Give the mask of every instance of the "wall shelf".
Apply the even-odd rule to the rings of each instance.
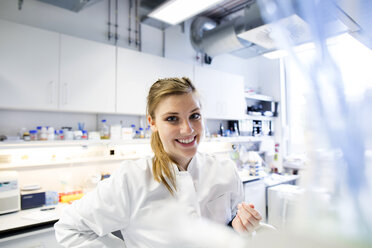
[[[275,120],[276,117],[270,116],[264,116],[260,115],[262,116],[256,115],[258,116],[252,115],[245,115],[245,119],[254,120],[266,120],[271,121]]]
[[[261,101],[274,101],[274,99],[270,96],[263,95],[259,94],[245,93],[245,98],[248,99],[256,100]]]

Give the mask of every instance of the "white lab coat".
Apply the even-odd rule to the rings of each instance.
[[[111,177],[100,182],[96,188],[87,194],[80,200],[76,201],[64,211],[59,221],[55,224],[56,240],[66,247],[171,247],[172,225],[177,218],[177,213],[169,211],[169,215],[164,214],[168,207],[176,203],[182,213],[194,218],[204,217],[213,221],[226,225],[236,214],[237,204],[243,201],[244,196],[242,183],[237,173],[234,162],[228,159],[218,159],[212,155],[197,153],[190,162],[187,171],[179,171],[176,165],[172,165],[176,174],[177,191],[173,197],[164,185],[154,181],[152,171],[152,161],[150,157],[142,159],[125,161],[118,170],[113,173]],[[125,241],[125,245],[120,239],[115,239],[110,233],[117,230],[121,231]]]

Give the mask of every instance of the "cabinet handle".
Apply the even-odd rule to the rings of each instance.
[[[65,83],[63,85],[63,104],[66,105],[67,105],[68,101],[68,85],[69,84]]]
[[[53,104],[54,100],[54,83],[55,82],[51,81],[48,83],[49,99],[49,104]]]

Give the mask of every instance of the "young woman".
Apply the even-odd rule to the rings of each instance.
[[[230,160],[224,160],[218,159],[211,155],[201,154],[196,152],[204,130],[200,100],[194,86],[188,78],[171,78],[158,80],[151,86],[147,99],[147,117],[152,130],[151,145],[154,154],[153,158],[125,161],[115,173],[108,179],[101,181],[95,189],[68,207],[55,226],[57,241],[67,247],[113,247],[123,245],[122,241],[112,237],[111,232],[120,230],[124,238],[126,247],[164,247],[166,241],[154,234],[154,216],[173,202],[183,206],[183,213],[195,218],[203,217],[219,223],[232,226],[238,232],[251,232],[258,226],[261,216],[252,206],[242,202],[244,197],[242,183],[237,174],[234,163]],[[178,218],[173,215],[168,218]]]

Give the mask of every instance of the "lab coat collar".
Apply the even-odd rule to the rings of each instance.
[[[176,175],[182,175],[189,174],[194,175],[198,168],[197,163],[197,154],[194,155],[194,156],[189,163],[189,164],[186,171],[180,171],[178,167],[175,163],[172,163],[172,166],[174,170]]]

